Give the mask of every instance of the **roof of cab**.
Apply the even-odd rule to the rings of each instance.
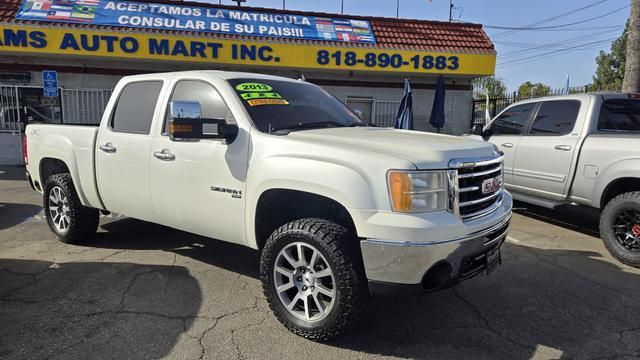
[[[296,82],[297,80],[285,77],[257,73],[224,71],[218,70],[193,70],[189,71],[169,72],[132,75],[121,78],[123,81],[128,82],[144,80],[163,80],[168,81],[174,79],[175,77],[188,78],[194,78],[215,77],[226,80],[242,78],[243,79],[264,79]]]

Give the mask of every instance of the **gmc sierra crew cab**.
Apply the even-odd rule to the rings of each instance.
[[[600,232],[605,246],[614,257],[626,264],[640,267],[640,95],[623,93],[593,93],[539,98],[516,103],[505,109],[484,129],[482,136],[504,152],[504,180],[515,199],[554,209],[565,204],[584,205],[601,209]]]
[[[513,198],[502,187],[502,156],[492,144],[449,136],[367,126],[341,102],[317,86],[303,81],[257,74],[211,71],[194,71],[124,77],[115,88],[99,126],[27,125],[27,176],[33,188],[42,193],[47,222],[58,240],[76,244],[97,232],[99,212],[111,212],[258,249],[261,253],[260,274],[266,299],[278,319],[294,333],[320,342],[336,335],[363,315],[370,294],[435,291],[496,268],[500,261],[500,248],[508,232]]]

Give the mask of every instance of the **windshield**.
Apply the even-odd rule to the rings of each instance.
[[[230,79],[229,82],[236,92],[257,128],[263,132],[285,132],[308,129],[331,127],[339,127],[362,126],[363,122],[341,102],[317,86],[302,81],[298,82],[271,80],[265,79]]]

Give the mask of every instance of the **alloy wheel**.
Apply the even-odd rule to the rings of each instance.
[[[48,200],[49,214],[55,227],[58,232],[63,233],[69,229],[71,216],[70,215],[70,208],[68,199],[63,189],[58,186],[54,186],[50,192]]]
[[[336,288],[334,275],[329,263],[319,250],[307,243],[301,242],[287,244],[278,254],[275,261],[273,278],[276,291],[280,300],[288,312],[300,320],[314,322],[322,320],[330,313],[336,299]]]
[[[630,251],[636,252],[640,252],[640,210],[627,208],[619,211],[614,218],[613,229],[615,237],[619,245]]]

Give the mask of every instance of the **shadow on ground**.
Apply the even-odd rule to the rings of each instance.
[[[562,206],[556,209],[549,209],[521,202],[514,202],[514,212],[521,215],[562,227],[566,229],[579,232],[589,236],[599,237],[599,221],[600,213],[599,209],[583,206],[576,206],[568,205]]]
[[[42,209],[42,207],[30,204],[6,203],[0,201],[0,231],[14,226],[19,224],[23,222],[27,219],[39,213]]]
[[[178,339],[190,326],[198,312],[202,298],[198,283],[184,267],[89,262],[54,264],[50,262],[31,260],[0,259],[0,359],[42,359],[46,358],[75,359],[100,358],[141,359],[160,358],[173,349]],[[168,284],[170,278],[178,287]]]
[[[335,349],[348,349],[372,354],[391,355],[414,358],[483,358],[528,359],[532,357],[565,358],[591,358],[600,356],[637,355],[640,350],[640,280],[639,274],[608,261],[597,252],[544,249],[506,243],[503,249],[503,267],[489,276],[481,275],[452,289],[426,295],[407,298],[375,298],[364,323],[330,344]],[[102,226],[108,232],[99,234],[88,246],[116,249],[163,249],[209,264],[258,279],[258,252],[242,247],[216,241],[136,220],[123,219]],[[277,354],[292,341],[310,349],[319,346],[295,338],[274,336],[283,329],[253,329],[260,332],[260,337],[248,337],[266,354]],[[217,291],[225,291],[222,283]]]

